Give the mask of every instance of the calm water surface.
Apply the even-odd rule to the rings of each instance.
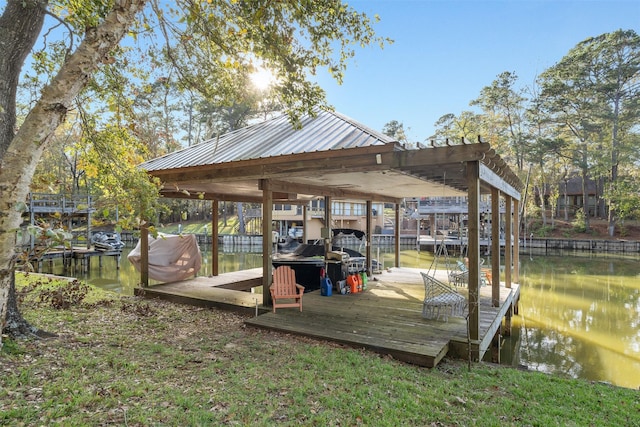
[[[565,256],[530,256],[523,254],[521,258],[521,289],[520,312],[513,320],[512,336],[505,339],[501,356],[503,364],[522,365],[534,370],[605,382],[636,389],[640,387],[640,257],[616,258],[599,255],[587,257]],[[104,289],[131,296],[139,280],[139,274],[123,256],[119,271],[113,258],[104,258],[101,269],[95,258],[91,270],[87,275],[73,273],[74,275]],[[220,252],[219,273],[262,267],[262,256],[258,252]],[[401,266],[427,269],[433,260],[433,255],[426,251],[403,250],[400,258]],[[203,250],[203,265],[199,276],[211,275],[211,253]],[[374,256],[384,260],[384,265],[391,266],[394,254],[374,251]]]
[[[514,318],[513,336],[505,342],[508,351],[503,353],[507,362],[524,365],[535,370],[598,381],[607,381],[621,386],[638,389],[640,385],[640,263],[638,258],[584,257],[569,257],[534,256],[522,260],[520,314]]]

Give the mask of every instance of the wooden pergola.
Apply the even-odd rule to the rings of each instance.
[[[213,275],[217,275],[217,246],[218,202],[223,201],[262,203],[263,221],[263,305],[271,305],[269,287],[272,275],[272,241],[267,236],[272,236],[272,212],[274,203],[305,204],[313,198],[325,197],[325,226],[331,227],[331,200],[353,200],[366,202],[366,257],[369,271],[371,266],[372,202],[394,203],[395,209],[395,265],[399,267],[399,244],[400,204],[405,197],[446,196],[468,196],[469,317],[470,339],[477,340],[479,333],[480,245],[480,214],[479,203],[481,194],[490,194],[492,202],[492,224],[500,224],[499,208],[501,196],[505,201],[505,287],[518,282],[519,201],[522,182],[488,144],[479,142],[415,149],[407,149],[397,142],[336,113],[323,112],[316,118],[309,118],[301,130],[286,129],[281,121],[269,122],[147,162],[141,166],[163,182],[162,196],[173,198],[187,198],[212,200],[212,231]],[[500,276],[500,227],[492,226],[492,277]],[[147,263],[148,234],[142,232],[142,264]],[[499,280],[493,280],[493,304],[499,305]],[[148,275],[143,267],[142,284],[148,285]]]

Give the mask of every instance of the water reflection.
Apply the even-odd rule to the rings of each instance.
[[[536,370],[597,381],[606,381],[625,387],[640,388],[640,270],[637,256],[633,258],[547,256],[521,257],[521,295],[519,316],[513,317],[512,336],[505,339],[501,357],[503,363],[516,365],[520,364]],[[130,296],[139,281],[139,274],[126,260],[129,249],[125,249],[119,270],[113,258],[104,257],[101,268],[94,258],[89,272],[85,274],[77,269],[66,273],[102,288]],[[219,272],[223,273],[262,266],[262,254],[253,252],[237,250],[220,252]],[[430,252],[406,249],[400,255],[401,266],[428,269],[434,259]],[[374,257],[383,261],[385,266],[392,266],[395,258],[390,249],[373,250]],[[203,265],[199,276],[211,275],[211,253],[203,249]],[[443,268],[444,260],[438,260],[439,266]],[[62,273],[55,267],[53,273]]]
[[[108,256],[102,257],[101,262],[96,256],[91,259],[89,271],[85,272],[80,264],[72,265],[71,269],[64,271],[61,263],[57,262],[51,266],[46,263],[43,267],[43,272],[64,276],[72,276],[106,290],[125,295],[133,295],[135,287],[140,283],[140,274],[128,260],[127,256],[132,249],[131,247],[125,247],[121,256],[118,269],[118,262],[114,257]],[[220,274],[247,269],[262,267],[262,253],[238,251],[235,252],[220,252],[218,256],[219,262],[218,270]],[[212,271],[211,264],[211,251],[201,248],[202,254],[202,266],[199,272],[199,276],[210,276]],[[158,283],[150,279],[151,284]]]
[[[514,318],[513,330],[514,335],[505,342],[509,351],[502,354],[512,364],[521,364],[537,370],[597,381],[606,381],[626,387],[635,388],[640,387],[640,278],[637,259],[558,257],[547,256],[523,260],[521,270],[521,287],[520,315]]]

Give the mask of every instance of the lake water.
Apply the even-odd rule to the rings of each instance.
[[[513,318],[513,336],[505,341],[506,349],[503,353],[503,363],[520,364],[536,370],[596,381],[604,381],[625,387],[638,389],[640,385],[640,265],[638,257],[620,258],[595,255],[590,257],[560,256],[541,256],[525,257],[521,264],[521,284],[520,315]]]
[[[511,337],[504,337],[501,364],[526,365],[529,369],[597,381],[604,381],[625,387],[639,389],[640,383],[640,257],[612,257],[604,255],[578,256],[546,256],[521,254],[521,294],[519,315],[513,318]],[[93,262],[89,274],[73,274],[77,277],[102,288],[130,296],[139,281],[139,274],[123,255],[120,269],[116,268],[116,260],[105,256],[100,269],[96,258]],[[261,253],[234,250],[220,252],[219,273],[263,266]],[[434,256],[426,251],[419,252],[407,249],[402,251],[400,259],[401,267],[429,268]],[[211,253],[203,250],[203,266],[199,275],[206,276],[211,273]],[[374,255],[383,260],[385,266],[392,266],[394,255],[383,250],[378,254],[374,248]]]

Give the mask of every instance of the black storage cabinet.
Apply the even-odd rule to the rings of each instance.
[[[320,275],[323,264],[321,261],[312,263],[308,262],[307,263],[301,262],[298,263],[294,262],[283,262],[273,261],[272,264],[274,268],[276,268],[282,265],[287,265],[293,269],[295,273],[297,283],[305,287],[305,293],[320,289]]]
[[[327,260],[327,276],[331,281],[333,285],[333,290],[339,291],[338,282],[346,280],[348,272],[347,271],[347,265],[345,262],[334,260]]]

